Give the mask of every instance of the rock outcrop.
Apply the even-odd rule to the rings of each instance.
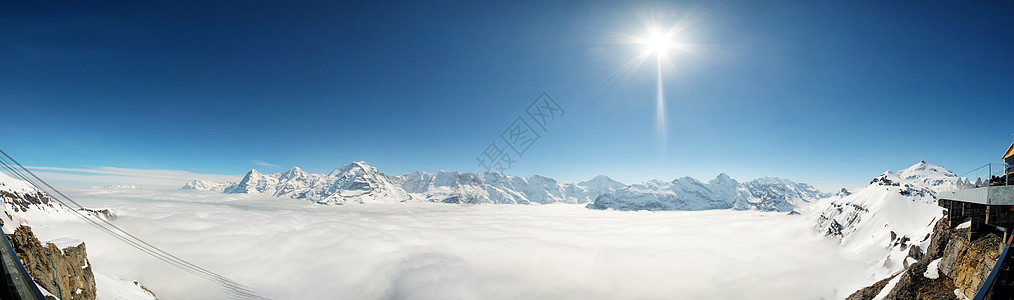
[[[880,292],[882,290],[887,286],[894,276],[890,276],[892,277],[885,278],[870,286],[862,288],[845,299],[848,300],[867,300],[872,299],[877,296]]]
[[[134,286],[110,285],[102,286],[102,291],[98,294],[95,276],[87,256],[85,242],[76,239],[62,238],[41,243],[28,225],[29,221],[25,216],[32,216],[35,220],[49,218],[53,219],[74,220],[83,214],[110,221],[117,219],[115,213],[108,209],[97,209],[79,208],[75,210],[58,202],[27,182],[13,178],[0,171],[0,200],[4,204],[0,209],[0,223],[10,242],[14,251],[29,274],[42,289],[65,300],[78,299],[96,299],[100,293],[103,298],[124,299],[157,299],[154,294],[135,281]],[[122,298],[123,293],[138,295],[148,294],[150,298],[145,296]],[[47,296],[51,299],[57,299],[52,296]]]
[[[900,274],[895,284],[884,284],[892,277],[857,291],[847,298],[851,300],[871,300],[878,294],[885,295],[884,288],[889,288],[884,299],[960,299],[959,296],[972,298],[995,264],[1002,249],[1002,239],[992,233],[969,242],[967,229],[951,229],[947,227],[947,219],[945,218],[936,223],[931,240],[925,252],[916,251],[908,257],[916,261]]]
[[[62,248],[58,245],[51,242],[43,246],[28,226],[21,226],[12,234],[7,236],[22,263],[37,283],[41,287],[65,300],[89,300],[96,299],[96,288],[95,279],[86,252],[86,247],[83,241],[74,241]],[[55,278],[57,285],[53,284]]]

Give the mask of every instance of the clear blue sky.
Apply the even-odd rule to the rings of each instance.
[[[361,159],[392,175],[417,170],[481,171],[474,159],[543,91],[550,93],[566,111],[506,173],[514,175],[547,175],[569,183],[604,173],[625,182],[693,176],[706,181],[723,171],[742,181],[769,175],[824,185],[858,186],[887,169],[899,170],[924,159],[961,173],[999,158],[1014,134],[1014,7],[1008,0],[941,3],[864,1],[762,1],[625,3],[614,1],[506,1],[495,4],[476,4],[471,1],[430,3],[374,1],[321,3],[251,2],[178,3],[174,1],[145,1],[100,5],[9,3],[0,11],[0,135],[2,147],[27,165],[72,168],[112,167],[180,170],[217,174],[240,174],[252,168],[274,173],[295,165],[321,173]],[[647,64],[614,84],[604,85],[603,80],[644,49],[614,42],[618,34],[647,35],[636,13],[647,8],[665,13],[669,23],[688,18],[699,20],[677,37],[680,41],[702,45],[699,54],[672,52],[680,80],[666,79],[667,138],[663,150],[655,131],[655,66]],[[282,167],[261,166],[255,160]]]

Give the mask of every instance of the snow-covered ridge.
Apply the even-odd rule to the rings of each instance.
[[[189,182],[180,189],[185,190],[199,190],[220,191],[224,191],[228,187],[235,184],[234,182],[218,182],[206,180],[194,180]]]
[[[741,184],[724,173],[706,184],[688,176],[670,182],[652,181],[629,186],[602,175],[577,183],[561,183],[552,178],[537,175],[529,177],[511,176],[493,172],[469,173],[442,171],[435,173],[413,172],[391,177],[364,162],[355,162],[324,174],[308,173],[298,167],[279,173],[264,174],[251,169],[239,183],[234,184],[199,181],[188,183],[182,190],[220,190],[226,193],[242,193],[261,194],[308,200],[324,204],[369,203],[391,203],[411,201],[479,204],[483,203],[506,204],[590,203],[589,208],[629,210],[693,210],[730,208],[790,211],[800,206],[828,196],[809,185],[781,178],[765,177]]]
[[[719,209],[753,209],[771,211],[789,211],[822,198],[830,196],[805,183],[796,183],[788,179],[771,177],[759,178],[748,182],[740,183],[723,173],[706,183],[690,177],[679,178],[669,182],[664,182],[655,180],[629,186],[616,192],[602,195],[587,207],[596,209],[637,210],[696,210]]]
[[[3,210],[15,213],[34,213],[36,212],[60,214],[59,213],[70,215],[69,208],[53,200],[47,195],[36,188],[27,182],[13,178],[4,173],[0,172],[0,199],[3,203]],[[4,230],[11,232],[20,226],[21,221],[11,220],[10,215],[5,215],[4,224]]]
[[[816,228],[829,237],[839,238],[841,245],[850,251],[881,259],[874,269],[882,277],[906,267],[906,258],[915,246],[919,246],[920,251],[924,251],[935,220],[941,217],[941,208],[936,205],[937,194],[941,191],[953,190],[963,181],[952,172],[940,166],[922,161],[910,167],[896,172],[888,171],[874,178],[866,188],[854,193],[841,193],[817,204],[812,216],[816,222]]]

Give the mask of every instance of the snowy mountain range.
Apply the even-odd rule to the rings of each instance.
[[[855,193],[840,193],[814,206],[812,217],[816,219],[816,228],[829,237],[839,238],[842,246],[852,252],[881,257],[877,267],[885,274],[896,272],[907,266],[909,253],[918,245],[920,252],[926,249],[935,221],[940,218],[942,209],[936,205],[937,195],[940,191],[954,190],[962,184],[963,180],[950,171],[940,166],[922,161],[912,166],[897,172],[888,171],[874,178],[867,187]]]
[[[237,184],[234,182],[220,182],[205,180],[193,180],[181,188],[181,190],[197,190],[222,191],[231,186]]]
[[[325,174],[308,173],[297,167],[281,173],[262,174],[256,170],[249,171],[240,182],[234,184],[203,181],[192,181],[181,188],[187,190],[208,190],[235,193],[261,194],[308,200],[323,204],[370,203],[393,203],[411,201],[478,204],[510,204],[589,203],[588,208],[627,210],[693,210],[734,208],[779,211],[791,211],[796,207],[830,195],[821,192],[809,185],[779,178],[765,177],[741,184],[724,173],[707,183],[688,177],[665,182],[655,180],[629,186],[602,175],[577,183],[561,183],[551,178],[537,175],[529,177],[510,176],[492,172],[478,174],[443,171],[436,173],[414,172],[391,177],[362,162],[355,162]]]
[[[805,183],[797,183],[782,178],[766,177],[743,183],[738,182],[727,175],[723,173],[706,183],[686,176],[669,182],[663,182],[655,180],[630,186],[613,193],[604,194],[588,205],[589,208],[598,209],[637,210],[671,210],[744,209],[753,209],[769,211],[789,211],[822,198],[830,196]]]
[[[528,178],[489,172],[480,174],[443,171],[433,174],[422,172],[413,172],[398,176],[389,176],[363,162],[355,162],[324,174],[307,173],[298,167],[279,173],[263,174],[255,170],[249,171],[240,182],[232,184],[207,181],[193,181],[184,185],[183,190],[207,190],[234,193],[260,194],[308,200],[323,204],[376,203],[393,203],[411,201],[480,204],[488,203],[507,204],[587,203],[599,195],[617,190],[626,185],[604,176],[598,176],[586,182],[562,184],[551,178],[536,175]]]

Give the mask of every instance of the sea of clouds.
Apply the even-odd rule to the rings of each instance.
[[[113,222],[137,236],[176,255],[255,289],[262,296],[277,299],[797,299],[842,298],[874,279],[864,272],[867,262],[840,252],[835,241],[816,234],[810,219],[779,213],[723,210],[688,212],[630,212],[589,210],[580,205],[487,205],[467,206],[427,203],[380,205],[321,206],[296,199],[196,191],[117,190],[76,190],[70,195],[89,208],[112,208],[120,217]],[[85,239],[93,268],[100,273],[141,281],[162,299],[223,299],[220,288],[142,253],[78,221],[37,218],[28,222],[43,240],[67,237]]]

